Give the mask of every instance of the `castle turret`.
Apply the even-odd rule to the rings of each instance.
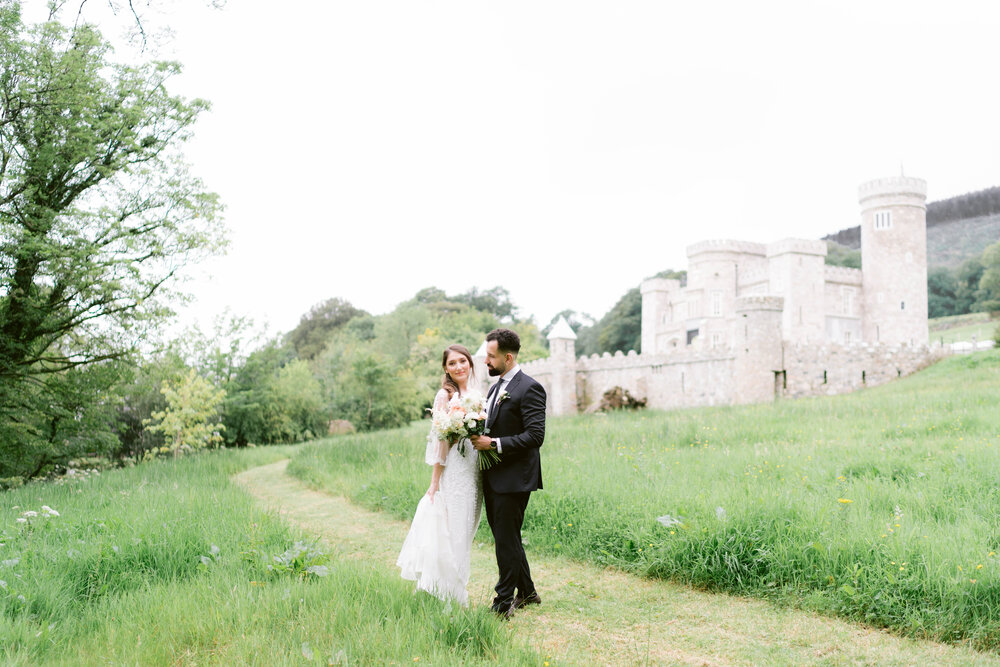
[[[672,314],[670,308],[670,302],[671,294],[680,291],[680,281],[675,279],[654,278],[645,280],[641,284],[641,353],[652,354],[665,351],[659,348],[657,341],[660,332],[673,326]]]
[[[923,179],[900,176],[870,181],[859,186],[859,199],[861,207],[861,241],[864,305],[863,336],[869,343],[924,345],[928,342],[927,316],[926,183]]]
[[[551,387],[548,401],[553,415],[575,414],[577,410],[576,371],[575,341],[577,337],[564,317],[560,317],[557,321],[548,335],[552,373]]]
[[[734,380],[733,399],[735,403],[762,403],[780,396],[785,383],[782,336],[782,315],[784,308],[784,299],[779,296],[744,296],[736,299],[735,339]]]

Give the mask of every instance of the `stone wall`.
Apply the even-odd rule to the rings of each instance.
[[[944,357],[948,353],[940,347],[872,345],[861,344],[851,345],[828,344],[819,346],[788,343],[784,343],[784,359],[785,377],[781,395],[788,397],[831,395],[845,393],[881,384],[913,373]]]
[[[782,397],[791,398],[840,394],[884,383],[920,370],[948,354],[949,350],[940,346],[841,345],[837,344],[815,345],[784,343],[774,336],[771,346],[753,331],[780,331],[780,311],[757,310],[758,317],[771,319],[770,326],[747,327],[755,347],[718,350],[685,349],[671,354],[649,355],[635,353],[582,357],[572,361],[548,358],[522,364],[523,370],[542,384],[548,395],[548,411],[555,415],[594,411],[604,392],[616,386],[626,389],[637,398],[646,399],[648,408],[663,409],[765,402]],[[575,387],[567,382],[568,377],[575,377]]]

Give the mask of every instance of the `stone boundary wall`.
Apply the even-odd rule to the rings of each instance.
[[[639,355],[634,352],[597,355],[577,359],[574,366],[577,412],[591,412],[596,410],[605,391],[615,387],[622,387],[638,398],[647,400],[647,407],[658,409],[730,404],[733,400],[734,353],[729,350],[704,352],[695,350],[688,353],[678,353],[667,355]],[[561,365],[548,358],[522,364],[522,370],[542,384],[551,395]],[[548,402],[553,405],[558,399],[553,396]]]
[[[738,393],[741,380],[736,377],[736,351],[726,350],[696,350],[660,355],[641,355],[634,352],[597,355],[579,358],[572,361],[547,358],[524,363],[522,369],[542,384],[548,394],[550,413],[565,398],[552,392],[575,392],[576,413],[595,411],[605,391],[614,387],[626,388],[636,398],[645,399],[649,408],[664,409],[733,404],[741,402]],[[775,387],[775,397],[793,398],[841,394],[881,384],[913,373],[950,354],[948,347],[825,344],[821,345],[784,343],[780,345],[784,374],[775,378],[775,369],[766,364],[753,371],[759,381]],[[569,378],[575,378],[575,388]]]
[[[784,371],[782,395],[786,397],[820,396],[846,393],[867,387],[876,386],[913,373],[944,357],[947,353],[943,350],[924,346],[850,345],[827,344],[823,345],[794,344],[786,342],[784,346]]]

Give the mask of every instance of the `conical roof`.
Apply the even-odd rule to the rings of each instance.
[[[548,340],[559,339],[577,340],[577,337],[564,316],[560,316],[559,320],[556,322],[551,331],[547,336]]]

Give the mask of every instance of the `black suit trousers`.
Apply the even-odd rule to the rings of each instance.
[[[524,597],[535,591],[528,564],[521,539],[521,531],[525,512],[531,492],[497,493],[491,490],[488,485],[484,485],[484,496],[487,518],[495,539],[496,559],[500,570],[493,607],[505,610],[512,603],[516,587],[519,595]]]

